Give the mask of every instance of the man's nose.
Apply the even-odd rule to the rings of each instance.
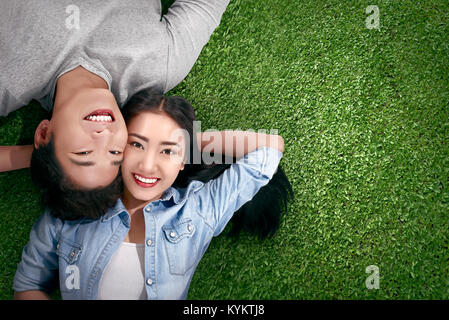
[[[98,128],[93,131],[92,130],[92,135],[94,139],[101,139],[109,136],[113,133],[106,127],[102,128]]]
[[[91,135],[94,142],[97,147],[101,149],[106,149],[110,142],[113,137],[112,133],[107,129],[98,129],[94,131],[93,131]]]

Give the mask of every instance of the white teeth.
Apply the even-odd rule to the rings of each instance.
[[[134,175],[136,179],[144,183],[154,183],[158,180],[156,179],[147,179],[135,174],[136,175]]]
[[[112,122],[112,117],[108,115],[104,116],[102,115],[98,116],[92,115],[94,116],[89,116],[85,119],[92,121],[103,122]]]

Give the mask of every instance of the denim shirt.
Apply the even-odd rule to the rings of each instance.
[[[184,189],[168,188],[160,199],[148,203],[143,209],[145,221],[145,286],[148,299],[186,299],[191,279],[198,264],[213,237],[219,235],[237,210],[254,196],[271,179],[277,168],[282,155],[277,149],[263,147],[249,153],[233,164],[219,177],[206,183],[193,181]],[[74,221],[66,221],[53,217],[47,209],[35,223],[30,234],[30,240],[23,250],[22,259],[15,274],[13,287],[15,291],[39,290],[49,293],[58,285],[63,299],[96,299],[102,274],[108,263],[128,233],[130,226],[130,217],[120,199],[115,206],[107,211],[105,215],[95,220],[84,218]]]

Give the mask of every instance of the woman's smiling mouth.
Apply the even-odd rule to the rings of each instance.
[[[151,177],[144,177],[135,173],[132,174],[132,175],[137,185],[138,185],[144,188],[149,188],[155,186],[160,179],[161,178]]]

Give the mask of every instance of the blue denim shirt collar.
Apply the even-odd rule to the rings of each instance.
[[[195,191],[201,188],[205,183],[198,181],[194,181],[190,183],[187,189],[177,189],[173,187],[168,188],[162,195],[161,199],[155,201],[169,201],[172,197],[175,204],[179,204],[186,201],[190,193]],[[123,222],[129,227],[129,215],[121,199],[119,199],[113,207],[107,211],[105,215],[101,218],[101,222],[106,222],[118,215],[119,215]]]
[[[169,200],[172,196],[175,203],[175,204],[179,204],[186,201],[186,200],[190,193],[198,190],[205,184],[202,182],[194,180],[189,184],[187,189],[178,189],[171,187],[163,194],[162,200]],[[166,196],[166,199],[164,199],[164,195]]]
[[[125,213],[125,215],[123,214],[120,216],[124,216],[128,214],[126,209],[121,199],[119,199],[114,206],[115,207],[110,208],[106,213],[101,219],[101,222],[105,222],[122,213]]]

